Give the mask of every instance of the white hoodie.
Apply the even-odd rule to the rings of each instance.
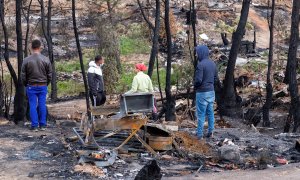
[[[103,75],[102,70],[102,65],[98,66],[95,62],[96,61],[91,61],[89,64],[88,74],[89,73],[94,73],[101,76]]]

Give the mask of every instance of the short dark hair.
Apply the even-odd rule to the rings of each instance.
[[[102,56],[98,55],[95,57],[95,62],[100,62],[98,61],[102,60]]]
[[[41,41],[36,39],[37,40],[33,40],[32,43],[32,47],[31,45],[32,49],[37,49],[41,47]]]

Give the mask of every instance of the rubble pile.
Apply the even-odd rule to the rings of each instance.
[[[83,173],[91,174],[93,176],[101,178],[105,177],[105,175],[104,171],[96,166],[94,166],[90,164],[83,164],[81,165],[77,165],[74,167],[74,171],[76,172]]]
[[[81,83],[83,82],[82,74],[78,71],[75,71],[71,73],[63,72],[58,72],[57,75],[57,80],[60,81],[64,81],[71,80]]]
[[[178,145],[184,150],[189,152],[202,154],[205,155],[209,155],[213,152],[211,152],[211,148],[209,146],[205,141],[206,140],[200,141],[197,138],[197,137],[191,135],[187,132],[180,131],[175,133],[175,141],[177,141]]]

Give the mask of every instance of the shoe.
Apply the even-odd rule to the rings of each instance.
[[[45,131],[46,130],[46,126],[44,126],[40,127],[41,132],[42,131]]]
[[[203,136],[197,136],[197,138],[199,141],[203,140]]]
[[[206,137],[208,138],[212,138],[213,136],[213,132],[209,132],[211,133],[208,133]]]
[[[38,128],[36,127],[31,127],[30,130],[36,132],[38,132]]]

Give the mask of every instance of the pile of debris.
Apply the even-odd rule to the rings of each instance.
[[[71,73],[63,72],[58,72],[57,75],[57,80],[60,81],[64,81],[71,80],[82,83],[83,82],[82,75],[79,71],[75,71]]]
[[[178,144],[180,148],[180,149],[189,152],[196,153],[206,155],[208,156],[211,155],[212,151],[211,147],[203,140],[200,141],[196,138],[198,137],[193,136],[186,132],[180,131],[179,132],[175,132],[174,135],[175,140]]]

